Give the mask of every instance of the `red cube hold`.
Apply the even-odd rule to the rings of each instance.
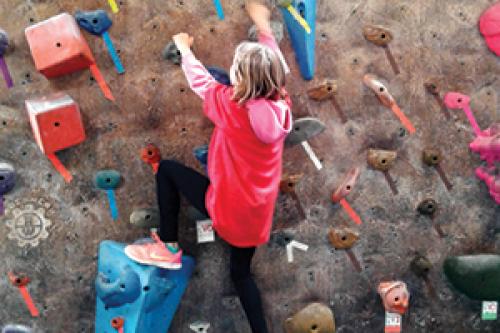
[[[57,93],[50,96],[25,101],[31,125],[36,141],[44,153],[48,155],[67,148],[77,145],[85,140],[85,132],[78,104],[68,95],[63,93]]]
[[[48,78],[57,77],[87,68],[95,62],[92,53],[73,16],[67,13],[62,13],[25,29],[25,33],[37,70]]]

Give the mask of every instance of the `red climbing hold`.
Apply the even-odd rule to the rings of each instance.
[[[78,105],[70,96],[63,93],[57,93],[50,96],[25,101],[27,111],[35,139],[40,148],[48,157],[67,182],[70,182],[72,177],[56,157],[55,152],[77,145],[85,140],[85,133]]]
[[[498,56],[500,56],[500,3],[498,3],[486,10],[482,15],[479,22],[479,27],[480,31],[484,37],[489,48]]]
[[[66,12],[62,14],[52,17],[44,21],[26,28],[25,33],[35,65],[38,71],[48,78],[52,78],[57,77],[77,71],[89,68],[91,72],[106,98],[115,101],[111,93],[95,62],[93,55],[74,18]]]
[[[155,174],[158,170],[159,164],[161,160],[161,153],[158,147],[152,144],[148,144],[147,146],[141,149],[141,158],[145,163],[150,164]]]

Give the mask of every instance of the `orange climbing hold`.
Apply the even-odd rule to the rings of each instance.
[[[120,317],[116,317],[111,320],[111,326],[115,329],[116,329],[118,333],[123,333],[124,331],[123,329],[125,321],[124,318]]]
[[[25,101],[26,107],[33,132],[36,141],[43,153],[45,153],[54,166],[67,182],[71,181],[72,177],[69,172],[56,157],[55,152],[74,146],[84,141],[86,137],[85,132],[78,105],[69,95],[62,93],[57,93],[49,96]]]
[[[148,144],[147,146],[141,149],[141,159],[146,163],[150,165],[153,169],[154,173],[157,173],[161,159],[161,153],[158,147],[152,144]]]
[[[39,312],[34,303],[28,291],[26,286],[29,284],[30,280],[27,276],[23,276],[14,274],[13,272],[9,272],[8,277],[12,285],[18,288],[27,306],[30,313],[33,317],[39,317]]]

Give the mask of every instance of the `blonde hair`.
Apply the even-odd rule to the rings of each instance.
[[[234,87],[234,91],[232,99],[240,104],[243,104],[251,99],[262,98],[271,99],[284,97],[280,95],[285,84],[285,70],[279,55],[270,48],[262,44],[251,42],[244,42],[237,47],[231,70],[231,80]]]

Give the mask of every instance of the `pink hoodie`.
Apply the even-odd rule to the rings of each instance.
[[[190,53],[183,54],[182,67],[192,90],[204,100],[204,113],[215,125],[209,148],[208,165],[208,173],[211,183],[206,196],[206,206],[218,235],[232,245],[240,247],[251,247],[266,243],[269,239],[271,230],[276,198],[278,194],[282,168],[282,156],[285,137],[292,129],[291,101],[288,97],[284,100],[275,100],[258,99],[250,101],[243,106],[231,100],[234,88],[218,84],[201,63]],[[260,34],[259,42],[273,49],[284,59],[272,35]]]

